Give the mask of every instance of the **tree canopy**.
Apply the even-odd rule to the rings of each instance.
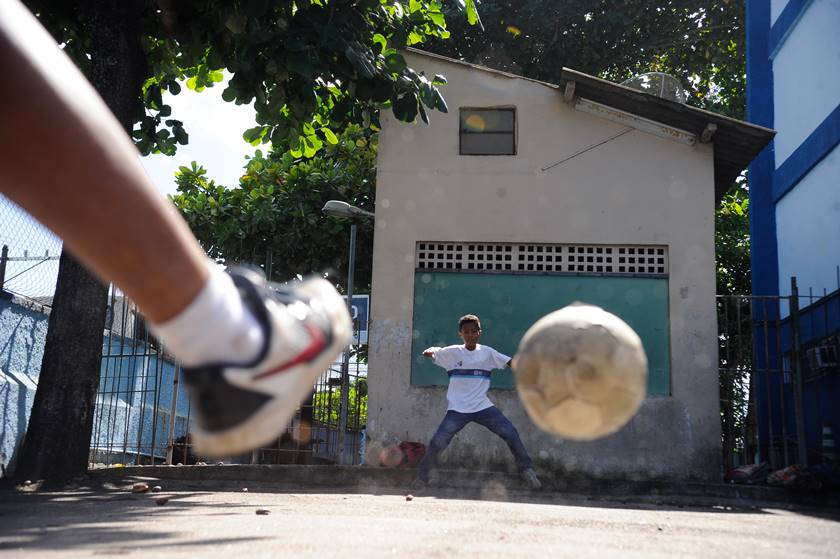
[[[658,2],[647,0],[482,0],[480,6],[483,30],[453,21],[451,27],[452,41],[433,40],[425,47],[440,54],[545,81],[557,83],[561,69],[567,67],[618,82],[645,72],[660,71],[674,74],[688,90],[690,104],[738,118],[744,117],[745,65],[744,1],[735,0],[715,0],[699,3],[688,0],[669,0]]]
[[[246,262],[263,267],[274,279],[283,280],[296,275],[329,269],[342,272],[347,269],[348,247],[348,225],[341,220],[323,215],[320,211],[327,200],[337,198],[366,209],[373,210],[377,136],[367,134],[359,125],[350,125],[341,134],[335,144],[328,145],[311,159],[296,158],[289,152],[273,152],[265,155],[259,150],[250,160],[237,188],[226,188],[207,178],[205,170],[194,162],[191,167],[181,167],[177,174],[178,193],[171,198],[209,255],[223,262]],[[359,221],[358,253],[369,256],[372,252],[373,226],[371,221]],[[357,259],[357,290],[369,287],[372,263],[368,256]],[[344,283],[340,272],[334,281]]]
[[[107,22],[96,2],[69,3],[52,0],[29,0],[28,4],[76,63],[95,81],[95,62],[91,57],[98,34],[118,33],[138,59],[134,84],[125,91],[136,100],[131,124],[132,134],[141,153],[175,153],[178,144],[187,144],[188,133],[163,101],[163,91],[178,95],[182,82],[197,92],[222,81],[226,69],[232,76],[223,94],[225,101],[255,105],[256,125],[245,132],[246,140],[255,144],[270,141],[311,157],[323,145],[336,143],[335,128],[345,122],[375,123],[379,108],[390,108],[398,119],[412,122],[417,115],[428,122],[427,108],[446,111],[446,104],[437,87],[446,80],[441,76],[426,76],[409,68],[398,50],[433,39],[449,38],[440,0],[410,0],[404,3],[375,0],[344,1],[338,0],[194,0],[189,2],[168,0],[136,0],[124,2],[120,8],[109,8],[123,24],[110,32],[101,28]],[[476,12],[473,0],[452,3],[450,11],[465,12],[473,20]]]

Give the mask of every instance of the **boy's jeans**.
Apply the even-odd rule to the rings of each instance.
[[[418,479],[428,482],[430,469],[435,467],[438,455],[448,446],[454,436],[470,422],[475,422],[487,428],[505,441],[516,459],[517,467],[520,472],[532,468],[532,462],[513,424],[494,406],[472,413],[464,413],[448,410],[445,416],[433,437],[422,460],[418,466]]]

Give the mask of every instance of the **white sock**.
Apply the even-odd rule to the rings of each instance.
[[[221,362],[246,363],[255,358],[263,346],[264,335],[256,319],[244,305],[231,277],[218,266],[208,261],[210,268],[210,276],[206,284],[192,302],[176,316],[161,324],[151,325],[152,331],[184,366],[190,367]]]

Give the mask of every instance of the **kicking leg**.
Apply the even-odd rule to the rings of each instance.
[[[245,271],[226,275],[210,263],[178,212],[157,193],[142,168],[130,139],[101,99],[39,23],[18,1],[0,1],[0,75],[12,77],[0,89],[0,190],[59,235],[76,257],[106,282],[114,282],[139,306],[166,347],[185,365],[184,378],[195,407],[194,440],[199,454],[234,455],[266,443],[283,429],[303,397],[351,337],[351,322],[343,298],[324,280],[314,279],[280,291],[269,289],[263,278]]]

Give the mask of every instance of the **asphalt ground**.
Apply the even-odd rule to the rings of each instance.
[[[65,486],[49,488],[35,484],[0,487],[0,557],[59,558],[124,556],[233,558],[272,557],[599,557],[840,557],[840,510],[834,507],[762,502],[744,498],[704,499],[658,491],[653,495],[597,496],[547,490],[527,491],[510,476],[482,475],[475,484],[435,486],[409,499],[403,482],[408,476],[367,477],[354,484],[345,470],[320,469],[309,485],[293,476],[305,476],[307,469],[250,469],[274,474],[275,481],[249,479],[235,468],[213,467],[180,469],[170,468],[173,477],[150,476],[157,468],[99,472]],[[142,493],[131,492],[136,483],[145,483],[150,489]],[[201,479],[188,479],[192,474],[183,472],[202,472]]]

